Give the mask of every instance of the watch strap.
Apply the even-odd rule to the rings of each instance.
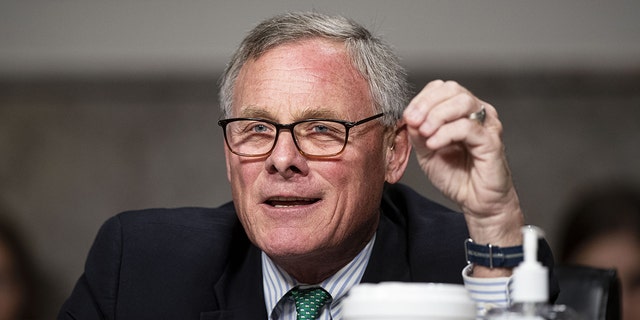
[[[523,252],[523,246],[501,247],[489,244],[485,245],[476,244],[472,239],[467,239],[465,242],[465,250],[467,263],[471,263],[484,266],[491,268],[499,267],[510,268],[517,266],[522,262],[524,257]]]

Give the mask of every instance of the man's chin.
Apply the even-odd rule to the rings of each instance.
[[[300,241],[292,243],[285,242],[269,243],[259,247],[271,258],[275,260],[278,259],[284,259],[288,260],[293,259],[311,256],[318,251],[318,249],[309,245],[308,240],[306,241]]]

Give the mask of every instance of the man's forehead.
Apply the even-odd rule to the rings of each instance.
[[[242,68],[246,70],[246,66],[254,65],[266,60],[272,63],[276,60],[288,61],[293,65],[298,65],[313,68],[313,67],[326,69],[333,68],[345,71],[356,71],[352,64],[344,42],[337,41],[323,38],[308,38],[277,45],[248,60]]]
[[[289,109],[285,112],[288,119],[298,120],[309,119],[341,119],[345,116],[339,113],[336,109],[329,106],[325,107],[308,107],[302,106],[301,108]],[[238,110],[238,115],[242,117],[261,118],[277,121],[282,117],[279,113],[280,110],[266,106],[247,105],[249,106],[240,106]]]

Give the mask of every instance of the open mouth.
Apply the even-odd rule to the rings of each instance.
[[[309,198],[287,197],[273,197],[264,202],[268,205],[279,208],[284,207],[289,207],[309,205],[313,204],[321,200],[317,198]]]

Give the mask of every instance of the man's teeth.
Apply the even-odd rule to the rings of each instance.
[[[273,206],[278,208],[291,207],[302,205],[306,205],[311,204],[317,201],[317,199],[305,198],[283,198],[277,197],[279,198],[274,198],[270,199],[267,203]]]
[[[278,204],[274,204],[274,207],[279,208],[290,207],[294,207],[294,205],[288,205]]]

